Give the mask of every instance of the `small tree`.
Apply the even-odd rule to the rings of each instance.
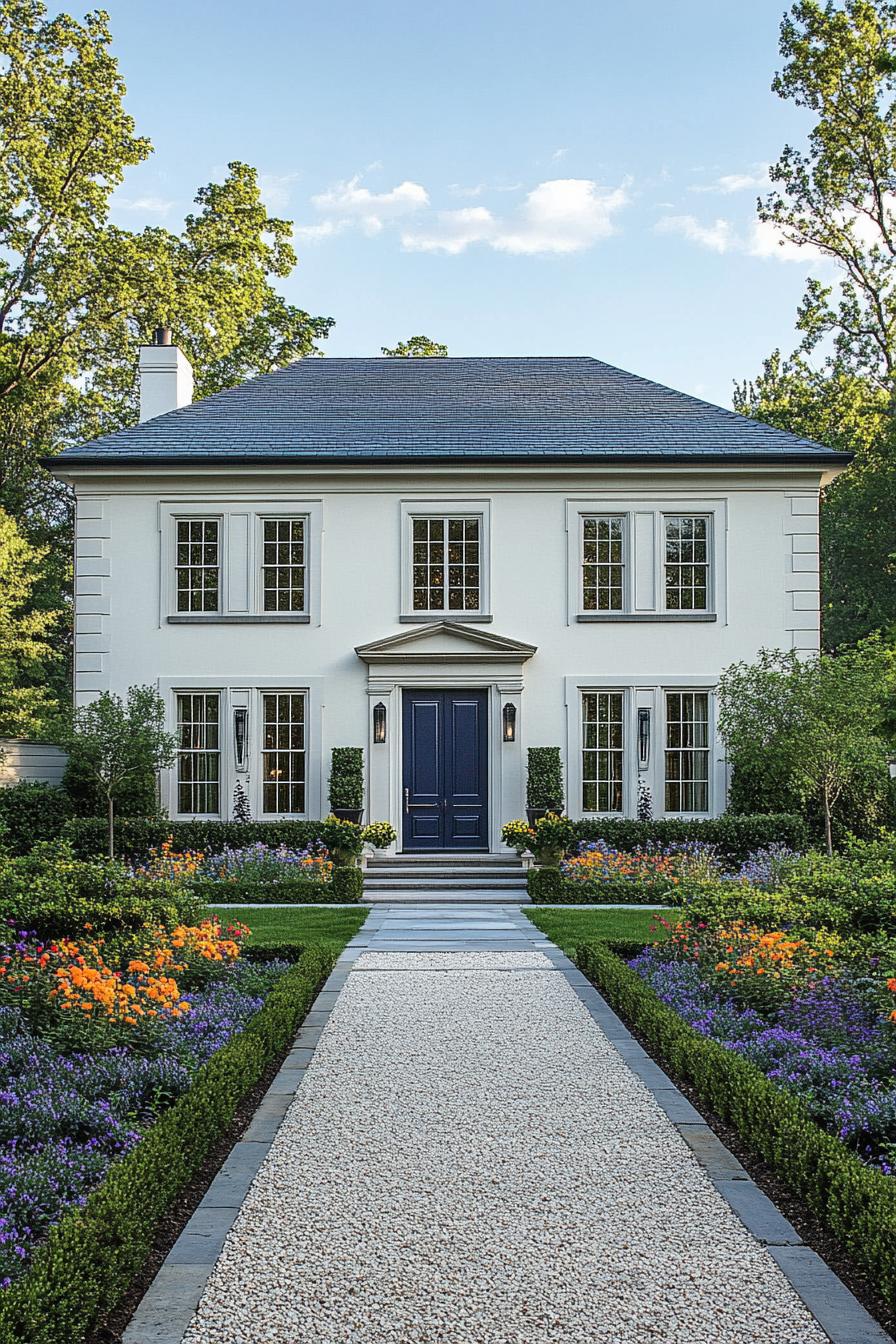
[[[241,781],[237,780],[233,793],[232,820],[238,823],[251,823],[253,819],[248,796]]]
[[[724,671],[719,684],[719,726],[733,771],[768,777],[778,787],[789,791],[803,803],[816,802],[823,815],[827,853],[832,854],[832,822],[843,797],[852,791],[867,790],[873,809],[886,781],[888,749],[882,729],[894,687],[892,656],[876,641],[871,641],[837,656],[818,655],[802,659],[796,651],[761,650],[754,664],[737,663]]]
[[[95,779],[106,802],[108,825],[108,856],[114,857],[114,828],[115,800],[135,778],[172,766],[176,758],[177,739],[165,730],[164,703],[151,686],[131,686],[126,701],[111,692],[103,692],[97,699],[75,711],[65,745],[81,770]]]

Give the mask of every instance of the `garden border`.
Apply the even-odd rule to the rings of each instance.
[[[236,1142],[160,1268],[123,1333],[122,1344],[181,1344],[225,1241],[253,1181],[268,1154],[281,1123],[296,1094],[328,1020],[355,961],[364,950],[378,923],[368,920],[341,951],[304,1020],[291,1049],[266,1092],[241,1139]]]
[[[247,1025],[201,1067],[187,1090],[159,1116],[132,1151],[113,1164],[103,1182],[89,1195],[85,1207],[68,1209],[35,1255],[26,1273],[0,1298],[0,1342],[8,1344],[78,1344],[122,1298],[150,1250],[155,1229],[231,1122],[234,1112],[274,1059],[287,1047],[299,1023],[314,1026],[308,1005],[336,964],[336,949],[323,942],[308,942],[284,977],[293,983],[274,986]],[[53,1315],[47,1315],[47,1301],[54,1303]]]
[[[701,1047],[710,1044],[666,1006],[607,943],[589,942],[576,949],[576,963],[562,954],[545,953],[564,974],[584,1006],[631,1069],[644,1084],[689,1147],[713,1185],[756,1239],[765,1246],[795,1291],[834,1344],[894,1344],[891,1335],[879,1325],[824,1260],[804,1242],[803,1238],[751,1177],[662,1068],[654,1061],[577,963],[608,957],[632,978],[634,992],[641,992],[643,1005],[674,1016],[685,1034]],[[803,1123],[832,1143],[839,1143],[807,1118]],[[779,1092],[758,1070],[753,1070],[770,1089]],[[771,1128],[775,1118],[766,1111],[765,1122]],[[698,1082],[690,1079],[696,1092],[702,1091]],[[793,1100],[781,1092],[782,1103]]]

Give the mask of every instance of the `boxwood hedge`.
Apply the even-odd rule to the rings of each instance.
[[[579,967],[674,1076],[689,1083],[703,1105],[737,1130],[747,1144],[765,1159],[836,1237],[850,1257],[877,1287],[889,1307],[896,1307],[896,1257],[892,1254],[896,1234],[896,1180],[866,1165],[840,1142],[810,1119],[799,1100],[775,1086],[755,1065],[716,1042],[705,1039],[659,999],[651,988],[608,945],[590,941],[575,952]]]
[[[37,1253],[27,1273],[0,1296],[0,1341],[4,1344],[79,1344],[117,1305],[151,1250],[156,1227],[231,1123],[238,1105],[264,1074],[266,1067],[284,1053],[339,952],[334,945],[313,945],[304,950],[296,964],[285,972],[249,1024],[198,1071],[191,1087],[156,1122],[131,1152],[113,1165],[103,1183],[89,1197],[84,1207],[71,1209],[54,1228]]]
[[[276,904],[280,903],[313,904],[357,903],[363,894],[363,876],[360,868],[335,868],[330,883],[321,884],[302,877],[285,878],[272,883],[242,878],[235,881],[222,882],[195,878],[190,884],[191,891],[207,904]]]

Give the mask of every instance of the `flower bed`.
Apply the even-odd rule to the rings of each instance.
[[[892,1251],[893,1228],[896,1224],[896,1180],[861,1159],[848,1145],[813,1121],[803,1098],[770,1077],[753,1061],[688,1024],[680,1014],[661,1000],[650,982],[603,944],[589,943],[577,949],[576,963],[672,1074],[692,1087],[701,1104],[732,1126],[801,1198],[837,1239],[891,1307],[896,1306],[896,1263]]]
[[[269,846],[259,841],[241,848],[226,846],[219,852],[177,851],[170,837],[157,848],[151,848],[147,859],[129,870],[137,879],[178,883],[208,904],[325,903],[345,903],[359,901],[363,888],[362,881],[353,877],[355,869],[336,867],[326,846],[316,841],[302,848],[294,848],[287,845]]]

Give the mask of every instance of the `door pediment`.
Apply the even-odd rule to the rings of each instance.
[[[389,663],[411,665],[429,663],[475,665],[486,663],[522,664],[535,654],[536,646],[449,620],[443,620],[358,646],[355,651],[359,658],[370,665]]]

